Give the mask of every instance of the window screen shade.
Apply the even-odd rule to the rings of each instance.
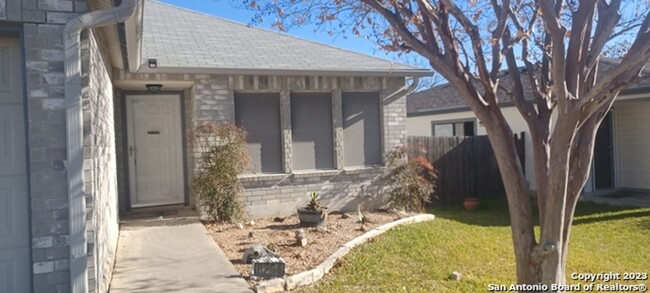
[[[291,96],[291,113],[292,135],[293,146],[292,149],[293,170],[334,169],[332,110],[331,93],[293,93]]]
[[[282,149],[280,119],[280,103],[279,94],[275,93],[235,93],[235,116],[236,124],[244,128],[247,133],[247,142],[249,155],[254,168],[254,173],[275,173],[283,171],[282,160]]]
[[[460,136],[475,136],[474,125],[474,121],[467,121],[465,122],[443,123],[436,123],[432,124],[433,136],[443,137]]]
[[[381,136],[379,94],[375,92],[371,93],[350,93],[342,93],[344,149],[344,166],[361,166],[378,165],[382,163],[381,150]]]

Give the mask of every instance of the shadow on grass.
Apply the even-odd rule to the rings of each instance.
[[[485,226],[510,226],[509,213],[506,200],[483,200],[478,210],[472,211],[463,210],[460,205],[442,205],[429,207],[428,211],[437,217],[459,222],[470,225]],[[616,220],[635,217],[646,217],[650,216],[650,209],[646,208],[619,206],[589,202],[580,201],[577,206],[574,221],[575,225],[585,224],[603,221]],[[534,224],[538,226],[538,212],[536,203],[533,199],[533,216]],[[642,228],[650,229],[650,218],[643,222]]]
[[[646,217],[640,221],[638,225],[639,227],[640,228],[646,230],[650,230],[650,217]]]
[[[460,222],[465,224],[483,226],[509,226],[510,224],[507,204],[505,200],[483,200],[481,204],[480,208],[474,211],[467,211],[463,209],[461,205],[438,205],[430,207],[428,211],[436,216],[436,217],[450,220]]]

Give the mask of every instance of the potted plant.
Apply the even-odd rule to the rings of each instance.
[[[472,211],[478,209],[480,205],[480,198],[476,197],[465,197],[463,203],[463,207],[465,210]]]
[[[301,227],[316,227],[321,225],[324,223],[327,216],[327,207],[322,206],[319,200],[316,192],[310,192],[310,201],[305,207],[297,209],[299,219]]]

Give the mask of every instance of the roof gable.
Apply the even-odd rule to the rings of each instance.
[[[350,74],[363,73],[381,75],[412,76],[430,75],[430,71],[310,41],[285,34],[248,26],[244,24],[151,0],[147,0],[144,6],[142,46],[142,60],[158,59],[158,71],[165,70],[187,71],[193,69],[198,72],[215,71],[226,73],[266,72],[277,74],[313,73],[326,75],[333,74]],[[147,66],[141,66],[141,71],[148,71]]]

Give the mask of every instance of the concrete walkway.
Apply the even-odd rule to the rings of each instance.
[[[115,268],[110,289],[110,293],[135,292],[245,292],[250,293],[247,283],[240,276],[221,249],[217,246],[208,234],[204,226],[195,218],[178,218],[174,219],[146,220],[129,221],[122,223],[120,234]]]

